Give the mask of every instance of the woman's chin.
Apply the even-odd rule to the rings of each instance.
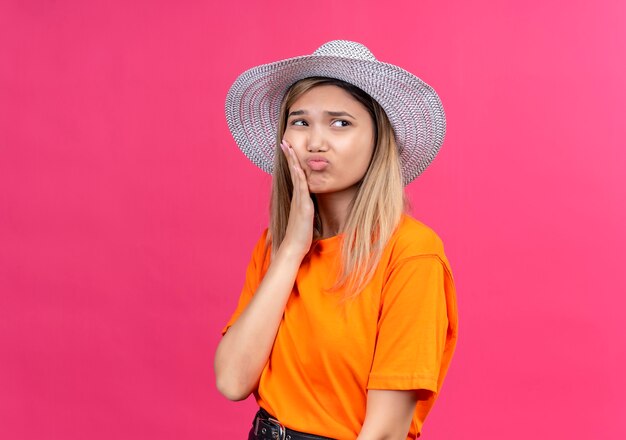
[[[307,180],[308,187],[310,192],[315,194],[328,192],[330,188],[327,182],[320,178],[320,176],[310,176]]]
[[[329,182],[323,182],[313,183],[309,182],[308,184],[309,192],[312,194],[328,194],[337,192],[342,190],[334,186]]]
[[[330,192],[329,191],[320,186],[321,187],[313,187],[309,186],[309,190],[310,194],[324,194],[328,192]]]

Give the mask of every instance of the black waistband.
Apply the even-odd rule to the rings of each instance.
[[[252,428],[249,434],[248,440],[333,440],[332,438],[314,435],[293,430],[288,428],[283,425],[275,418],[262,408],[260,408],[254,419]]]

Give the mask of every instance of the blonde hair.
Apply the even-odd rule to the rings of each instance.
[[[366,93],[351,84],[331,78],[313,77],[298,81],[287,91],[281,106],[277,134],[271,197],[269,226],[266,247],[271,246],[272,255],[276,253],[285,236],[289,215],[293,187],[288,164],[280,148],[280,143],[286,128],[288,111],[294,102],[305,93],[315,87],[326,85],[338,86],[349,93],[368,110],[374,123],[375,130],[374,151],[367,171],[359,185],[357,193],[350,206],[349,212],[342,232],[344,236],[341,247],[341,264],[337,279],[331,290],[345,289],[344,299],[356,297],[372,278],[387,243],[400,221],[408,206],[408,202],[405,196],[399,157],[393,129],[386,114],[380,105]],[[315,195],[311,194],[315,208],[313,239],[312,250],[315,246],[315,239],[319,240],[321,232],[321,221],[318,210]]]

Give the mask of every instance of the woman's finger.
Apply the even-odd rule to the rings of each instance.
[[[286,145],[291,156],[292,163],[295,169],[304,172],[304,171],[301,166],[298,158],[296,154],[294,149],[287,143],[285,142]],[[300,174],[297,175],[300,176]]]
[[[296,206],[300,206],[302,195],[302,182],[299,174],[297,161],[294,150],[287,145],[287,153],[289,157],[290,171],[292,178],[293,190],[292,194],[292,198]]]
[[[292,182],[292,184],[295,188],[296,178],[296,177],[294,173],[294,169],[292,157],[289,148],[288,144],[283,140],[280,145],[286,160],[289,169],[290,175]]]
[[[284,146],[285,152],[288,162],[292,179],[292,183],[294,188],[294,192],[301,192],[300,178],[298,173],[298,169],[300,168],[298,160],[294,150],[287,141],[283,140],[282,145]]]
[[[284,140],[280,143],[282,148],[289,166],[290,166],[290,171],[294,164],[293,163],[293,159],[291,153],[291,148],[289,144]]]
[[[308,183],[306,179],[306,176],[303,169],[299,168],[298,170],[300,182],[300,190],[303,197],[310,198],[310,195],[308,187]]]
[[[300,166],[294,151],[293,149],[290,149],[292,155],[293,160],[295,163],[293,168],[295,172],[296,185],[295,190],[300,198],[308,196],[308,188],[304,174],[304,172]]]

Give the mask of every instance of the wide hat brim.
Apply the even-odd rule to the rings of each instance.
[[[281,103],[286,92],[295,82],[308,77],[329,77],[347,82],[361,89],[377,101],[385,111],[393,127],[399,151],[404,184],[408,184],[423,172],[436,156],[443,142],[446,128],[445,115],[441,101],[433,88],[411,73],[395,65],[377,61],[364,45],[340,40],[327,43],[312,55],[296,57],[251,68],[239,76],[228,92],[226,102],[226,117],[229,128],[239,148],[253,163],[267,173],[272,173],[277,142],[276,134]]]

